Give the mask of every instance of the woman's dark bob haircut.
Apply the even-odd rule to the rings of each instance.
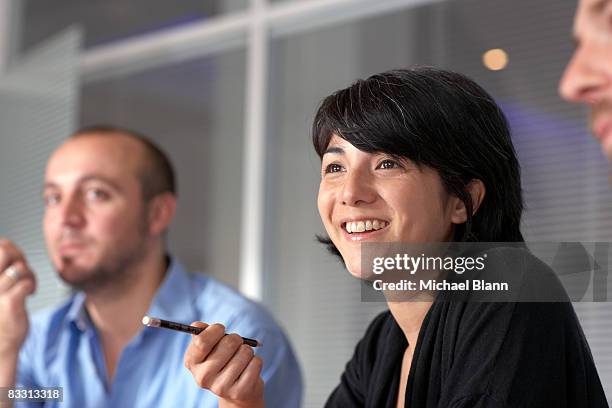
[[[315,116],[312,132],[314,148],[321,159],[334,133],[361,150],[367,152],[383,152],[399,158],[409,159],[419,166],[426,166],[437,171],[447,192],[462,199],[468,211],[467,221],[455,229],[454,241],[509,242],[523,242],[520,225],[523,206],[519,165],[511,139],[508,123],[502,111],[489,94],[476,83],[462,74],[428,67],[417,67],[409,69],[391,70],[357,81],[347,88],[339,90],[323,100]],[[473,179],[480,179],[486,187],[485,197],[477,212],[472,216],[472,202],[466,188]],[[329,239],[320,239],[333,253],[338,253]]]

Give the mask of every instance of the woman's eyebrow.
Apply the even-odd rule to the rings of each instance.
[[[333,147],[329,147],[325,150],[323,154],[329,154],[327,153],[336,154],[343,154],[345,153],[343,149],[340,147],[335,146]]]

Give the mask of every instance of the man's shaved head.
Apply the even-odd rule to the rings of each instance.
[[[99,136],[126,137],[137,142],[142,147],[143,159],[138,171],[138,177],[141,183],[144,201],[147,201],[159,194],[169,192],[176,195],[177,191],[174,170],[172,165],[166,154],[153,142],[149,138],[138,132],[125,128],[109,125],[95,125],[81,128],[74,133],[70,138],[77,138],[91,136]]]

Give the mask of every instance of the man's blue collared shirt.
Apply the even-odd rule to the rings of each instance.
[[[104,358],[96,330],[86,312],[84,294],[78,293],[60,307],[36,313],[31,322],[29,335],[21,350],[18,371],[18,387],[63,387],[63,402],[30,403],[26,406],[62,407],[217,407],[217,399],[212,393],[197,386],[191,374],[184,366],[184,354],[192,335],[164,329],[145,328],[129,342],[120,355],[112,384],[107,378]],[[194,321],[217,322],[224,324],[227,331],[258,340],[264,345],[256,350],[264,362],[262,374],[265,384],[266,407],[292,408],[301,406],[302,385],[299,367],[288,340],[269,314],[262,307],[217,281],[204,275],[187,273],[179,262],[173,260],[147,314],[164,319],[187,323]]]

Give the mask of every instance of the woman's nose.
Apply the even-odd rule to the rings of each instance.
[[[376,191],[375,184],[370,175],[364,171],[349,171],[346,176],[341,197],[343,205],[356,206],[372,203],[376,197]]]

